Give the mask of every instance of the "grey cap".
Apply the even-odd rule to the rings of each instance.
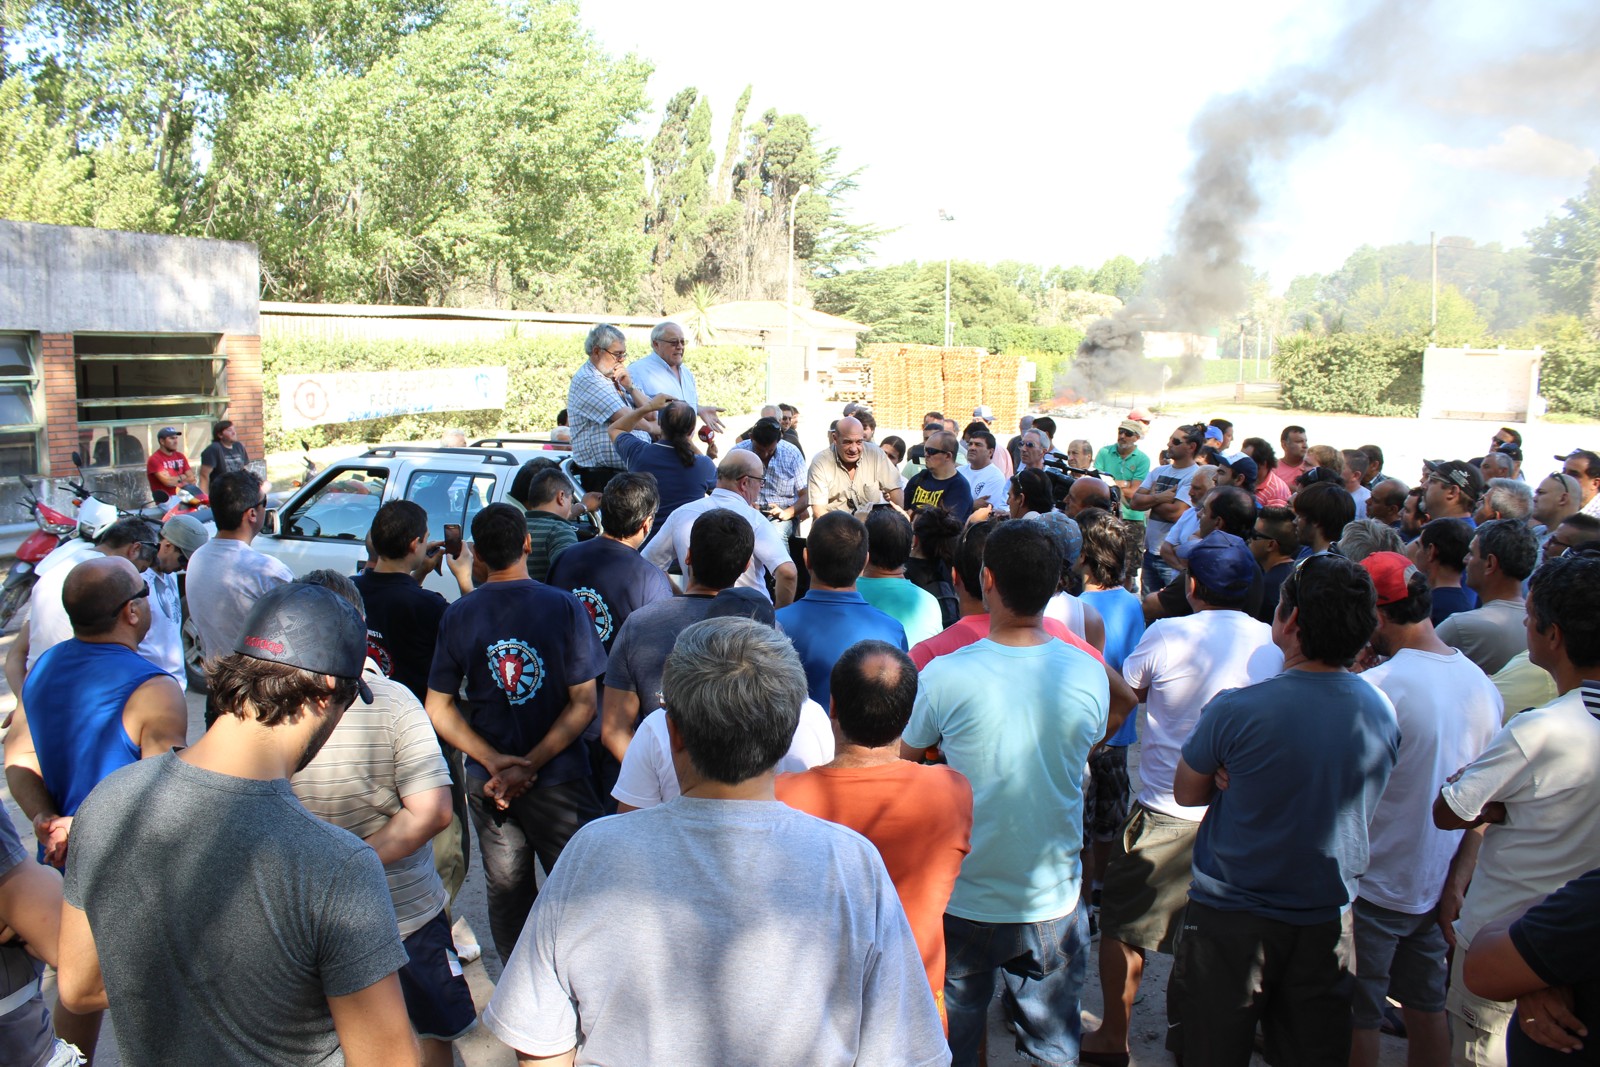
[[[209,534],[204,525],[191,514],[181,514],[170,517],[161,527],[161,537],[170,542],[182,552],[187,558],[209,541]]]
[[[1082,540],[1081,530],[1076,520],[1057,510],[1053,510],[1039,515],[1038,519],[1046,528],[1056,542],[1066,565],[1075,564],[1081,554]]]
[[[256,600],[234,651],[256,659],[297,667],[306,671],[357,681],[362,700],[371,704],[372,692],[361,678],[367,655],[366,625],[353,605],[325,587],[297,583],[276,586]]]

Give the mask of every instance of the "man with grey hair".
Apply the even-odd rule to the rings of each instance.
[[[918,951],[896,892],[874,847],[856,833],[791,809],[774,798],[774,768],[788,748],[806,692],[806,677],[788,640],[770,627],[747,619],[715,618],[693,625],[682,633],[666,662],[662,685],[673,756],[683,794],[657,807],[592,823],[575,835],[547,881],[483,1017],[486,1027],[528,1060],[546,1056],[569,1064],[578,1045],[585,1062],[805,1063],[822,1065],[947,1063],[949,1055]],[[763,1025],[729,1025],[728,1020],[763,1020]]]
[[[1377,552],[1387,552],[1404,553],[1404,545],[1397,531],[1379,520],[1371,517],[1356,519],[1346,525],[1340,539],[1336,544],[1338,552],[1353,562],[1358,562]]]
[[[626,340],[618,327],[603,323],[592,328],[583,344],[587,360],[573,375],[569,386],[567,409],[571,432],[572,461],[584,492],[602,492],[609,479],[627,468],[607,434],[607,427],[623,415],[648,404],[651,395],[634,384],[624,364],[627,352]],[[654,423],[646,423],[645,427],[655,434]]]
[[[1480,472],[1486,482],[1494,478],[1514,478],[1517,465],[1511,456],[1497,449],[1485,455],[1479,464]]]
[[[715,433],[721,433],[724,428],[719,416],[722,408],[701,404],[694,374],[684,361],[687,341],[682,326],[670,320],[663,320],[652,329],[650,337],[651,353],[633,364],[629,371],[638,387],[648,396],[664,394],[688,403],[695,408],[698,416]]]
[[[1489,479],[1486,490],[1474,514],[1475,521],[1480,525],[1494,519],[1507,519],[1526,520],[1531,513],[1533,504],[1533,491],[1527,484],[1508,476],[1497,476]]]
[[[1453,614],[1438,626],[1438,637],[1453,648],[1458,648],[1490,676],[1501,669],[1514,655],[1527,650],[1526,609],[1523,584],[1532,573],[1538,560],[1537,540],[1524,521],[1501,519],[1481,524],[1474,533],[1465,560],[1465,583],[1478,596],[1481,605],[1473,610]]]

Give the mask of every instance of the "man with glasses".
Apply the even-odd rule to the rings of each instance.
[[[293,581],[293,574],[284,562],[250,547],[264,525],[268,501],[261,479],[248,469],[219,474],[212,479],[210,498],[217,529],[215,537],[195,551],[188,564],[187,600],[203,654],[208,662],[231,655],[256,600],[272,588]],[[215,717],[215,710],[208,699],[207,726]]]
[[[1160,558],[1160,547],[1175,523],[1190,506],[1188,488],[1196,470],[1196,458],[1204,442],[1204,426],[1190,425],[1179,427],[1168,441],[1169,462],[1148,472],[1133,494],[1130,505],[1134,510],[1147,513],[1145,533],[1146,552],[1141,578],[1144,593],[1148,595],[1169,584],[1178,573]]]
[[[648,397],[664,393],[673,398],[685,401],[695,408],[700,419],[715,433],[722,433],[724,428],[719,416],[722,408],[700,405],[696,381],[693,372],[684,362],[686,351],[686,339],[683,328],[668,319],[656,325],[651,332],[651,353],[633,364],[628,371],[637,387]]]
[[[894,465],[878,446],[866,441],[863,425],[856,417],[843,417],[836,423],[831,447],[814,455],[808,471],[807,496],[811,516],[814,520],[831,511],[843,510],[855,513],[885,501],[901,507],[904,481]]]
[[[573,375],[569,387],[567,410],[571,433],[572,457],[583,492],[602,492],[609,479],[627,468],[607,434],[607,427],[624,414],[648,404],[651,396],[634,384],[625,365],[627,346],[622,332],[615,326],[603,323],[595,326],[586,337],[584,348],[587,360]],[[660,433],[653,421],[642,427],[653,435]]]
[[[1140,487],[1151,468],[1150,457],[1137,447],[1145,432],[1144,425],[1131,419],[1125,419],[1120,423],[1115,444],[1103,446],[1094,457],[1094,467],[1109,479],[1122,491],[1121,517],[1126,521],[1144,524],[1148,513],[1131,508],[1128,503]]]
[[[954,434],[941,431],[931,435],[924,447],[925,469],[911,478],[905,489],[906,507],[913,515],[921,508],[943,507],[964,524],[973,509],[973,498],[970,485],[957,468],[958,441]]]
[[[1581,490],[1576,480],[1560,471],[1550,474],[1535,487],[1533,497],[1532,518],[1535,524],[1535,531],[1541,541],[1541,550],[1561,523],[1571,516],[1578,513],[1581,505]]]
[[[1545,562],[1561,557],[1589,544],[1600,543],[1600,519],[1579,513],[1572,515],[1562,521],[1543,546],[1541,560]]]
[[[772,598],[776,606],[783,607],[794,600],[798,570],[790,558],[786,547],[765,516],[754,508],[765,474],[765,468],[755,452],[745,449],[733,449],[717,467],[717,485],[708,497],[679,507],[643,550],[644,559],[665,571],[676,561],[683,570],[687,582],[692,580],[692,563],[689,558],[690,539],[695,520],[705,512],[718,508],[731,509],[750,524],[755,538],[754,553],[734,586],[756,590]],[[770,574],[774,589],[769,593],[766,582]]]
[[[1585,515],[1600,518],[1600,456],[1593,451],[1578,449],[1563,457],[1554,457],[1563,460],[1563,472],[1578,483],[1581,502],[1579,510]]]

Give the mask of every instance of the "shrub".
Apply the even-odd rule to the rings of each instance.
[[[263,403],[267,452],[297,450],[302,439],[312,448],[341,442],[372,443],[437,439],[447,427],[461,427],[469,438],[543,431],[555,425],[557,413],[565,406],[570,378],[582,361],[582,335],[547,335],[455,342],[410,342],[283,337],[263,339]],[[394,371],[499,365],[509,368],[507,404],[503,410],[459,411],[399,416],[283,431],[280,418],[278,375],[352,371]],[[735,412],[750,411],[761,404],[766,384],[766,352],[734,345],[693,348],[688,359],[695,372],[701,402]]]
[[[1534,340],[1545,349],[1540,372],[1540,392],[1547,402],[1549,411],[1600,418],[1600,342],[1575,318],[1567,317],[1550,322]]]
[[[1281,341],[1272,363],[1273,375],[1281,384],[1284,405],[1290,409],[1355,413],[1364,415],[1416,417],[1420,407],[1423,353],[1427,343],[1424,336],[1344,333],[1322,336],[1302,333]]]

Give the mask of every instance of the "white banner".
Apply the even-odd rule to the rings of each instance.
[[[283,430],[409,414],[505,408],[507,393],[507,369],[503,367],[462,368],[380,372],[346,372],[306,375],[279,375],[278,381]]]

